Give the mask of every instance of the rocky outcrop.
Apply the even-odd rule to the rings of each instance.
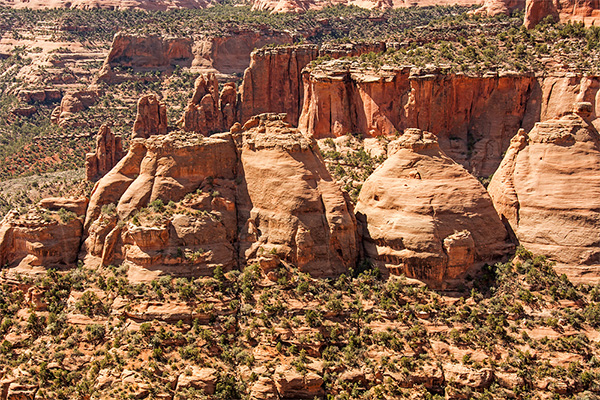
[[[596,0],[585,0],[581,1],[569,0],[527,0],[526,7],[524,25],[529,29],[534,27],[540,22],[547,17],[552,17],[555,21],[559,21],[564,23],[571,22],[579,22],[583,23],[587,26],[596,26],[600,24],[600,1]]]
[[[303,100],[302,78],[301,71],[307,64],[318,57],[318,47],[314,45],[299,45],[290,47],[264,48],[252,52],[250,66],[245,71],[242,85],[240,89],[240,120],[243,124],[254,115],[267,112],[276,112],[287,113],[289,119],[294,125],[298,122]]]
[[[512,12],[517,11],[524,10],[526,6],[526,0],[485,0],[485,1],[482,7],[475,12],[481,14],[486,14],[490,16],[501,14],[510,15]]]
[[[46,103],[57,102],[62,99],[62,94],[60,90],[56,89],[23,89],[18,92],[17,96],[20,101],[31,104],[40,103]]]
[[[136,71],[144,71],[167,70],[177,65],[190,67],[194,56],[192,52],[192,40],[187,38],[162,37],[158,35],[152,35],[142,36],[119,32],[115,36],[109,53],[99,74],[98,79],[109,83],[117,83],[125,79],[118,70],[123,69],[132,69]]]
[[[40,266],[48,268],[61,268],[73,266],[76,262],[82,235],[82,221],[73,214],[69,214],[57,212],[40,211],[33,209],[29,213],[20,216],[13,212],[7,214],[0,224],[0,265],[19,266],[23,267]]]
[[[244,171],[238,201],[238,213],[240,220],[239,248],[242,259],[253,259],[264,253],[272,253],[295,264],[302,271],[318,277],[337,276],[356,263],[357,253],[356,224],[347,201],[327,170],[313,139],[309,139],[275,115],[261,115],[248,121],[239,133],[235,127],[231,131],[239,136],[237,140],[241,148],[239,172]]]
[[[142,96],[138,101],[137,106],[137,113],[133,128],[133,133],[132,138],[147,138],[152,135],[163,135],[167,133],[167,120],[166,107],[163,102],[161,102],[155,94]]]
[[[39,203],[39,206],[48,210],[53,211],[58,211],[61,209],[71,212],[78,216],[83,216],[85,215],[88,203],[88,199],[85,197],[74,198],[54,197],[43,198]]]
[[[105,265],[112,262],[125,261],[138,267],[181,275],[209,275],[217,264],[228,270],[267,254],[297,265],[301,270],[316,276],[336,276],[350,268],[356,261],[358,248],[355,221],[347,202],[339,187],[334,183],[316,149],[316,144],[286,123],[277,114],[252,118],[243,128],[238,124],[228,133],[205,137],[198,133],[175,132],[165,135],[154,135],[147,139],[133,139],[128,154],[98,182],[92,193],[85,221],[86,236],[82,252]],[[166,211],[163,205],[173,202]]]
[[[51,116],[51,121],[61,126],[84,126],[85,122],[77,120],[76,113],[83,111],[96,103],[99,97],[99,92],[92,90],[84,90],[67,93],[62,99],[60,106],[54,109]]]
[[[531,129],[534,123],[569,110],[574,101],[593,101],[592,119],[598,115],[596,97],[600,84],[598,77],[557,74],[539,78],[528,74],[504,73],[473,76],[445,73],[438,69],[421,69],[413,67],[384,67],[377,71],[365,69],[352,61],[335,60],[303,71],[305,99],[299,125],[301,130],[318,138],[340,136],[350,133],[360,133],[367,137],[393,134],[408,128],[417,128],[437,133],[440,146],[446,154],[475,174],[481,176],[489,176],[496,170],[514,132],[520,128]]]
[[[366,181],[360,193],[356,211],[362,223],[366,254],[384,271],[394,274],[404,274],[409,277],[427,280],[439,284],[445,281],[462,277],[473,264],[502,257],[512,246],[507,241],[507,233],[493,207],[491,199],[481,184],[462,167],[446,156],[439,146],[433,134],[415,129],[409,129],[399,138],[388,145],[388,159]]]
[[[96,152],[86,154],[85,169],[86,167],[86,177],[88,181],[95,181],[103,176],[115,166],[118,161],[122,158],[124,154],[122,146],[122,138],[113,134],[108,125],[102,125],[96,137]]]
[[[293,43],[293,36],[287,32],[274,31],[269,29],[251,30],[237,29],[228,32],[221,36],[214,36],[197,39],[194,43],[193,50],[195,57],[192,63],[192,69],[201,72],[213,72],[223,74],[241,74],[251,63],[251,54],[254,49],[258,49],[268,45],[289,45]]]
[[[598,183],[600,154],[600,135],[590,122],[591,103],[577,103],[574,112],[565,115],[560,118],[536,124],[528,134],[522,129],[514,137],[504,159],[489,186],[489,191],[499,214],[512,230],[521,244],[537,254],[544,254],[564,263],[589,265],[600,264],[600,232],[597,228],[600,217],[600,187]]]
[[[218,82],[214,74],[205,74],[198,77],[195,83],[194,95],[188,104],[183,117],[179,122],[182,126],[184,131],[189,132],[197,132],[206,136],[211,133],[227,130],[237,121],[237,94],[234,82],[225,84],[220,94],[218,92]]]
[[[182,37],[165,37],[157,35],[138,35],[122,32],[115,35],[110,51],[98,75],[98,81],[114,84],[128,80],[151,80],[156,78],[149,76],[145,77],[133,76],[130,72],[169,72],[174,70],[176,66],[189,68],[193,72],[227,74],[231,76],[243,73],[250,63],[250,54],[254,49],[273,44],[277,45],[292,44],[293,38],[289,33],[274,31],[269,29],[249,30],[242,30],[238,29],[224,32],[218,36],[196,37],[192,38]]]

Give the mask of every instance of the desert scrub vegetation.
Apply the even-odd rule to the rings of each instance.
[[[583,24],[577,23],[559,24],[548,18],[533,29],[527,30],[522,25],[522,14],[517,13],[510,17],[504,16],[489,18],[467,14],[453,15],[430,21],[428,25],[404,30],[390,36],[396,43],[389,46],[385,53],[368,53],[350,59],[355,67],[376,69],[386,65],[404,66],[409,65],[420,67],[437,68],[438,73],[452,73],[481,74],[488,72],[511,71],[523,73],[548,71],[575,72],[597,75],[600,71],[600,28],[596,27],[585,28]],[[328,61],[325,57],[312,63],[313,67]]]
[[[328,169],[335,179],[350,196],[351,200],[356,203],[361,188],[366,179],[372,174],[375,169],[385,161],[387,145],[390,139],[384,136],[374,139],[368,139],[377,141],[379,143],[375,147],[380,149],[380,155],[372,155],[370,151],[365,150],[364,138],[358,134],[349,134],[345,136],[337,139],[330,138],[319,141],[319,148]]]
[[[181,9],[165,11],[114,10],[102,9],[58,9],[36,10],[0,8],[0,33],[4,35],[10,30],[11,35],[24,35],[32,31],[51,36],[57,41],[93,42],[97,41],[110,42],[117,31],[124,30],[141,34],[156,34],[187,36],[200,33],[225,35],[240,28],[263,30],[289,31],[302,34],[310,40],[317,41],[348,37],[369,39],[384,38],[391,32],[427,24],[430,20],[463,13],[473,8],[456,6],[412,8],[405,8],[381,11],[376,10],[372,11],[354,6],[333,6],[318,10],[310,10],[303,14],[285,13],[272,14],[268,11],[253,11],[249,5],[230,3],[232,4],[218,4],[205,9]],[[324,27],[314,31],[315,27]]]
[[[0,274],[0,362],[9,372],[17,368],[30,373],[17,377],[22,384],[42,388],[49,398],[75,398],[91,391],[114,398],[150,397],[162,394],[182,398],[201,398],[204,393],[163,384],[165,378],[190,377],[199,369],[210,369],[215,393],[207,398],[245,398],[258,379],[282,380],[282,365],[307,379],[320,378],[322,393],[332,399],[367,399],[417,395],[431,399],[453,390],[479,398],[534,397],[542,391],[557,393],[566,388],[575,396],[596,390],[600,369],[600,355],[594,337],[600,293],[599,285],[575,285],[555,273],[550,262],[521,248],[513,261],[483,268],[480,276],[467,278],[463,287],[440,293],[401,276],[386,278],[367,261],[334,280],[317,280],[282,262],[266,274],[259,262],[228,272],[217,266],[211,276],[197,277],[158,276],[147,282],[128,281],[128,265],[114,265],[98,269],[84,267],[32,277],[16,275],[4,268]],[[473,376],[488,375],[492,378],[478,386],[452,374],[457,368]],[[103,387],[107,376],[130,376]],[[150,208],[164,211],[173,206],[155,203]],[[356,380],[349,379],[359,371],[371,371]],[[145,396],[139,387],[153,389]]]

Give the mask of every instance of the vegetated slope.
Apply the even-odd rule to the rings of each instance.
[[[147,282],[129,282],[126,269],[114,266],[99,270],[79,268],[65,274],[50,271],[46,276],[4,278],[0,289],[2,386],[11,395],[63,398],[198,398],[221,399],[310,398],[328,396],[341,399],[459,398],[476,397],[499,399],[515,396],[534,397],[575,395],[593,397],[599,377],[597,330],[599,324],[600,288],[588,285],[573,286],[563,277],[557,276],[545,260],[520,249],[514,262],[490,267],[485,278],[467,281],[463,293],[440,294],[401,278],[381,281],[376,270],[356,271],[332,281],[315,280],[286,265],[267,270],[265,265],[251,265],[241,272],[215,271],[214,277],[194,279],[163,277]]]
[[[334,7],[301,15],[271,15],[265,12],[252,11],[247,7],[218,5],[205,10],[176,10],[165,12],[153,12],[130,10],[74,10],[56,9],[30,10],[0,9],[0,53],[3,72],[0,77],[0,90],[1,118],[8,123],[1,133],[2,141],[0,176],[4,179],[58,169],[63,170],[83,166],[83,155],[90,150],[91,140],[99,125],[109,120],[113,125],[113,131],[118,134],[129,133],[133,121],[136,101],[140,94],[149,91],[158,92],[169,105],[171,121],[177,120],[183,111],[198,71],[190,72],[189,66],[160,73],[152,70],[134,72],[125,66],[121,72],[132,72],[132,79],[109,86],[91,86],[108,53],[114,35],[124,29],[136,35],[158,34],[163,36],[196,37],[199,41],[216,40],[221,36],[235,39],[247,35],[260,35],[267,31],[288,35],[295,40],[308,40],[319,43],[334,38],[349,37],[384,37],[391,31],[396,31],[420,25],[441,16],[466,11],[466,7],[438,7],[422,9],[390,10],[372,20],[370,11],[354,7]],[[50,124],[50,114],[66,95],[83,91],[92,93],[92,105],[76,112],[78,122],[59,127]],[[56,138],[40,147],[33,142],[34,137],[51,136]],[[58,162],[50,157],[61,152],[67,154]],[[32,157],[40,151],[49,157]],[[249,60],[249,54],[239,54]],[[243,73],[243,66],[236,73]],[[51,91],[52,97],[45,95]]]

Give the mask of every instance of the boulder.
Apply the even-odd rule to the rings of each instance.
[[[39,203],[40,207],[47,209],[51,211],[59,211],[61,208],[74,213],[78,216],[82,216],[85,215],[86,210],[88,203],[88,199],[84,197],[76,198],[52,197],[42,199]]]
[[[507,241],[507,233],[494,209],[490,198],[483,186],[462,167],[446,156],[439,146],[435,135],[415,129],[407,129],[400,138],[388,144],[388,158],[367,180],[361,190],[356,208],[358,219],[362,223],[366,254],[386,272],[439,283],[452,279],[460,278],[476,263],[490,261],[502,257],[512,246]]]
[[[598,179],[600,175],[600,136],[589,120],[592,108],[590,103],[576,103],[573,112],[553,120],[536,124],[528,134],[522,129],[513,138],[506,154],[488,189],[498,213],[514,233],[521,244],[535,253],[547,255],[560,262],[576,265],[600,265],[600,231],[597,227],[600,221],[600,186]]]
[[[283,399],[313,399],[316,397],[322,397],[324,393],[323,384],[324,382],[322,377],[312,372],[301,374],[293,367],[289,365],[279,365],[276,369],[273,377],[279,397]]]
[[[177,383],[176,392],[184,388],[193,388],[201,390],[207,395],[211,395],[215,393],[216,384],[218,375],[216,370],[212,368],[202,368],[195,366],[190,366],[183,374],[179,375]]]

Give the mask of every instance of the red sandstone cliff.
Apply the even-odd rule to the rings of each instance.
[[[215,132],[228,130],[237,120],[237,95],[236,88],[234,83],[226,83],[219,95],[218,90],[218,82],[214,74],[206,74],[198,77],[195,83],[195,88],[193,96],[189,103],[183,116],[179,122],[182,126],[184,131],[189,132],[197,132],[206,136]]]
[[[86,171],[86,177],[88,181],[95,181],[103,176],[115,166],[116,164],[123,156],[122,140],[120,136],[115,136],[111,131],[109,125],[102,125],[96,137],[96,147],[95,152],[86,154],[86,159],[85,163]]]
[[[600,24],[600,0],[527,0],[524,24],[527,28],[532,28],[549,15],[560,22],[582,22],[587,26],[595,26]]]
[[[254,115],[266,112],[286,112],[290,121],[295,124],[299,117],[303,98],[303,90],[301,82],[301,70],[310,62],[318,57],[318,47],[314,45],[303,45],[301,46],[270,48],[265,48],[257,50],[252,53],[250,66],[245,71],[242,85],[240,89],[240,114],[239,119],[243,123]]]
[[[477,175],[489,176],[496,170],[514,132],[522,127],[530,129],[534,123],[568,111],[574,101],[593,101],[592,120],[598,115],[595,100],[600,82],[597,77],[562,75],[543,77],[512,73],[488,74],[478,77],[459,74],[445,74],[435,70],[424,70],[408,67],[383,67],[380,71],[366,70],[348,61],[335,60],[303,72],[305,98],[298,128],[318,138],[360,133],[368,137],[393,134],[412,127],[437,133],[441,149],[449,156]]]

